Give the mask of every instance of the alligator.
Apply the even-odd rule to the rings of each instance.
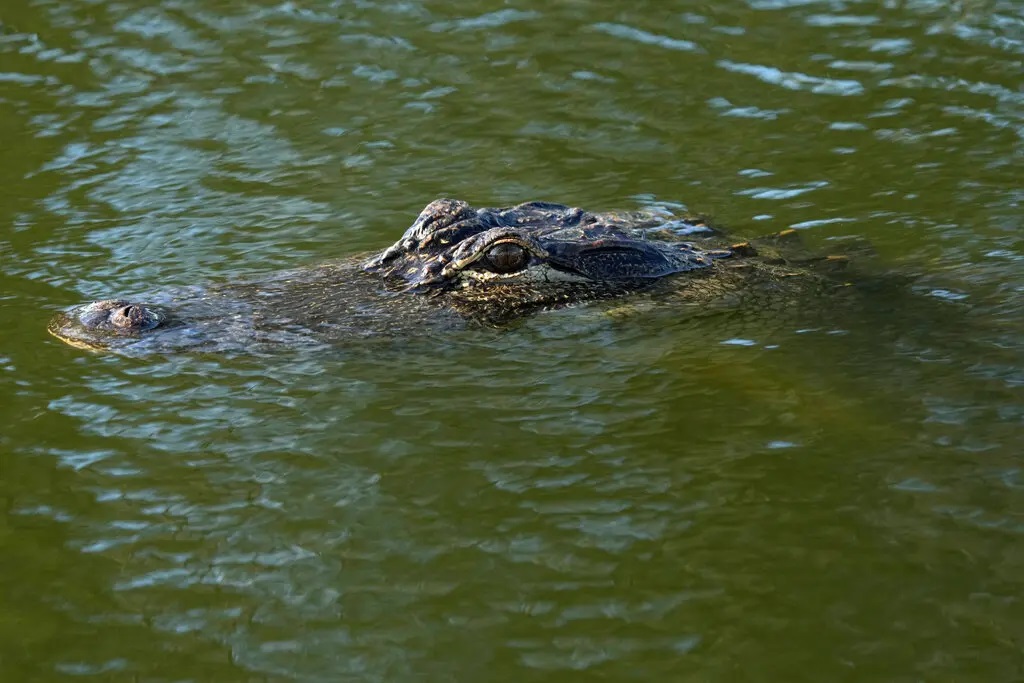
[[[125,353],[196,351],[257,351],[285,345],[326,345],[362,336],[420,334],[466,324],[501,326],[541,310],[657,289],[692,304],[710,306],[758,291],[789,289],[795,275],[801,286],[834,288],[843,284],[816,265],[837,259],[787,256],[781,247],[794,234],[792,230],[750,242],[736,242],[704,220],[637,213],[592,213],[560,204],[535,201],[504,208],[475,208],[461,200],[441,199],[429,203],[396,243],[379,253],[271,275],[245,282],[178,288],[144,299],[106,299],[74,307],[54,316],[48,332],[72,346]]]

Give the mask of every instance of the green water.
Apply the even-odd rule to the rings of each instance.
[[[1022,238],[1024,10],[1019,2],[749,0],[742,2],[187,0],[4,0],[0,9],[0,669],[2,681],[1024,681],[1024,242]],[[708,214],[745,236],[793,227],[824,252],[854,239],[874,244],[873,270],[911,274],[906,284],[881,286],[849,309],[796,301],[769,311],[691,317],[660,309],[615,315],[591,306],[540,315],[508,331],[481,330],[262,357],[183,355],[124,358],[70,349],[45,334],[52,312],[84,300],[263,273],[387,247],[430,199],[448,195],[491,206],[542,198],[597,210],[679,206]]]

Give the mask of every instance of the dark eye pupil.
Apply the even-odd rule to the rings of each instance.
[[[511,243],[497,244],[487,252],[487,259],[491,267],[499,273],[510,273],[521,269],[527,265],[528,257],[526,250],[522,246]]]

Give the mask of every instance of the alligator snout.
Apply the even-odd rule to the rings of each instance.
[[[72,317],[76,317],[80,324],[90,329],[111,331],[120,334],[130,334],[153,329],[159,325],[161,319],[159,315],[147,306],[121,299],[112,299],[93,302],[80,307],[77,311],[73,310],[68,314]]]

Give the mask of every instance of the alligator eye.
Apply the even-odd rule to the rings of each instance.
[[[515,272],[526,267],[529,257],[528,251],[518,244],[506,242],[494,246],[487,251],[486,260],[489,266],[498,273],[503,274]]]

